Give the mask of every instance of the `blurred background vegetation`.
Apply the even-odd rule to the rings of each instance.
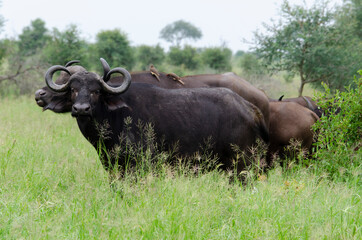
[[[166,25],[160,32],[160,38],[172,44],[169,49],[165,49],[160,45],[143,45],[133,46],[128,38],[127,34],[120,29],[102,30],[96,35],[95,42],[91,42],[81,37],[81,29],[75,25],[69,25],[64,31],[56,28],[48,29],[45,22],[41,19],[35,19],[29,23],[17,37],[0,39],[0,96],[31,94],[38,88],[44,85],[43,74],[49,66],[58,64],[63,65],[67,62],[75,59],[80,60],[82,65],[90,71],[102,72],[99,58],[103,57],[110,63],[111,67],[124,67],[130,71],[147,70],[150,64],[154,64],[159,71],[173,72],[181,76],[193,74],[218,73],[232,71],[264,90],[272,97],[289,92],[287,85],[292,82],[293,93],[302,95],[306,83],[308,94],[312,89],[323,89],[320,84],[324,82],[332,91],[343,90],[344,86],[351,84],[354,76],[361,67],[362,57],[362,9],[360,0],[345,0],[343,5],[332,9],[328,8],[328,3],[324,1],[317,1],[312,7],[300,6],[292,6],[286,1],[280,6],[281,14],[279,19],[270,25],[264,25],[264,32],[255,32],[255,38],[249,51],[241,51],[234,52],[225,45],[201,48],[193,47],[190,42],[202,38],[202,31],[191,23],[181,20]],[[0,32],[6,22],[0,18]]]

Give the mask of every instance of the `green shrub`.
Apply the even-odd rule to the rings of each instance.
[[[331,178],[341,178],[344,180],[353,176],[358,176],[354,179],[360,180],[361,168],[361,150],[362,144],[361,140],[362,132],[362,86],[361,69],[359,78],[355,77],[354,84],[356,84],[356,89],[350,86],[346,87],[346,91],[342,92],[337,90],[333,97],[329,98],[330,94],[330,89],[325,85],[326,92],[319,97],[318,103],[324,113],[320,120],[315,124],[314,128],[318,133],[318,139],[316,143],[317,150],[315,156],[318,160],[317,167],[319,171],[326,171]]]
[[[221,71],[231,71],[231,59],[232,53],[230,49],[222,47],[216,47],[212,48],[206,48],[202,53],[202,58],[204,63],[211,68],[216,70],[220,72]]]
[[[161,65],[163,62],[165,58],[165,54],[164,49],[160,46],[158,45],[154,46],[142,45],[138,47],[137,48],[137,60],[143,70],[148,70],[148,68],[150,64],[154,64],[156,66]]]
[[[171,47],[169,52],[168,55],[169,60],[171,64],[176,66],[183,65],[187,68],[191,70],[197,69],[200,65],[200,61],[198,52],[197,52],[196,48],[190,47],[192,46],[185,45],[182,49],[179,47]]]
[[[240,59],[240,66],[242,69],[244,74],[248,76],[257,75],[261,75],[265,74],[265,67],[263,67],[256,55],[252,53],[246,53],[242,55]]]
[[[119,29],[115,29],[113,30],[108,30],[100,31],[96,36],[95,50],[98,55],[97,62],[99,57],[102,57],[108,61],[111,65],[116,66],[125,67],[128,69],[132,69],[135,64],[135,60],[134,53],[130,45],[130,42],[126,33],[123,32]]]

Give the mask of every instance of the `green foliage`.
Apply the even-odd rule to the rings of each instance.
[[[6,54],[6,45],[7,41],[5,40],[1,40],[0,43],[0,64],[1,62],[1,61]],[[3,30],[4,22],[3,16],[1,15],[0,15],[0,34]],[[1,0],[0,3],[1,5]]]
[[[239,57],[243,56],[246,52],[242,50],[238,50],[235,54],[235,57]]]
[[[48,30],[45,26],[45,22],[39,18],[32,21],[31,22],[30,26],[24,28],[22,32],[19,36],[19,51],[23,56],[27,56],[35,54],[36,52],[40,50],[45,46],[46,42],[50,40],[50,36],[48,35],[47,34]]]
[[[361,139],[362,135],[362,71],[361,69],[359,78],[354,81],[356,88],[348,86],[345,92],[336,91],[336,93],[330,98],[330,89],[324,83],[325,93],[319,96],[318,104],[324,112],[324,116],[316,123],[314,127],[318,134],[318,139],[316,144],[317,150],[314,156],[318,159],[317,168],[327,172],[333,178],[349,178],[356,174],[361,174],[361,167],[362,145]],[[357,168],[359,172],[355,172]]]
[[[320,84],[321,81],[328,83],[331,89],[340,88],[349,82],[340,82],[349,79],[345,76],[350,76],[351,70],[356,73],[359,62],[362,62],[362,55],[357,53],[361,48],[361,43],[355,45],[353,33],[348,22],[342,25],[336,21],[336,12],[329,10],[326,2],[319,1],[309,9],[302,6],[291,6],[286,0],[281,7],[281,20],[270,26],[265,25],[268,34],[255,34],[255,47],[256,53],[264,59],[270,71],[281,71],[285,70],[300,76],[301,86],[300,84],[299,95],[302,94],[304,85],[308,83],[316,83]]]
[[[42,86],[44,83],[43,74],[41,66],[44,65],[41,60],[39,54],[31,56],[24,57],[19,53],[19,49],[18,42],[15,40],[7,39],[0,41],[0,50],[3,58],[1,60],[0,89],[0,96],[20,95],[25,94],[34,93],[34,89],[39,86],[39,82],[42,82]]]
[[[343,8],[341,14],[343,19],[344,18],[348,21],[347,26],[352,26],[353,29],[356,36],[358,36],[361,41],[362,39],[362,1],[360,0],[345,0]]]
[[[205,48],[202,52],[201,56],[204,63],[205,64],[211,68],[217,70],[218,72],[225,71],[231,71],[231,60],[232,52],[230,49],[223,47],[214,47],[212,48]]]
[[[64,64],[69,61],[77,59],[81,61],[83,66],[87,66],[87,59],[86,55],[87,45],[85,41],[81,39],[80,35],[80,31],[78,29],[76,25],[70,25],[62,32],[55,28],[53,29],[52,33],[52,38],[43,49],[43,55],[45,61],[52,65],[60,64]]]
[[[329,50],[336,56],[332,55],[334,64],[327,70],[331,72],[331,76],[324,80],[323,80],[333,92],[336,89],[343,90],[345,86],[350,84],[354,81],[352,76],[361,68],[362,57],[361,53],[362,49],[362,21],[361,16],[362,4],[361,0],[345,1],[342,7],[336,10],[334,17],[334,37],[338,40],[332,39],[332,45],[337,47]],[[311,83],[315,86],[321,88],[320,84]],[[337,45],[335,45],[335,41]]]
[[[114,66],[121,66],[130,69],[132,69],[135,63],[135,58],[133,52],[126,34],[121,32],[118,28],[113,30],[109,30],[101,31],[97,34],[95,47],[99,57],[101,57],[105,59]]]
[[[175,46],[180,47],[181,41],[188,39],[197,40],[201,38],[202,34],[201,30],[197,28],[190,23],[182,20],[179,20],[167,25],[162,29],[160,33],[160,37],[168,42],[173,43]]]
[[[1,40],[0,41],[0,63],[2,63],[2,60],[9,55],[10,51],[11,53],[10,49],[16,48],[16,43],[14,41],[7,39],[3,39]]]
[[[142,46],[137,47],[136,52],[137,50],[137,61],[143,70],[146,70],[150,64],[159,65],[161,65],[164,61],[166,56],[164,50],[161,46],[158,45],[154,46],[140,45]]]
[[[0,34],[3,30],[4,24],[5,21],[2,15],[0,15]],[[1,5],[1,0],[0,2],[0,7]]]
[[[173,65],[183,65],[187,68],[191,70],[198,68],[200,65],[200,57],[196,49],[188,45],[186,45],[182,48],[178,47],[171,47],[168,54],[169,62]]]
[[[240,59],[240,66],[243,72],[246,76],[258,75],[262,75],[265,74],[265,68],[255,54],[251,53],[246,53],[242,55]]]

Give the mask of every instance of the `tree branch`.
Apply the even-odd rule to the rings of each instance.
[[[7,80],[16,80],[16,78],[20,75],[32,70],[37,69],[38,69],[38,66],[34,66],[28,67],[24,69],[22,69],[23,65],[21,64],[20,63],[17,67],[17,69],[14,74],[7,75],[1,76],[0,77],[0,82]]]
[[[310,80],[306,80],[305,83],[310,83],[320,81],[331,76],[333,74],[328,74],[328,75],[320,77],[321,78],[317,78]]]

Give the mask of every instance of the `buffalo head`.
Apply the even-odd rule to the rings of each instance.
[[[76,117],[81,116],[92,116],[98,108],[106,107],[110,110],[114,110],[122,107],[122,104],[112,101],[114,95],[120,94],[126,91],[130,85],[131,81],[131,76],[128,71],[122,68],[115,68],[107,72],[105,76],[101,77],[95,73],[85,71],[80,71],[72,75],[67,68],[59,65],[55,65],[48,69],[45,75],[46,85],[53,91],[59,93],[66,93],[70,94],[71,104],[72,104],[71,108],[72,116]],[[124,77],[123,83],[117,87],[108,85],[104,79],[109,79],[113,73],[121,73]],[[62,84],[54,83],[52,79],[53,75],[56,71],[61,71],[70,76],[69,81]]]
[[[44,111],[45,110],[49,109],[53,111],[58,113],[67,112],[71,111],[70,95],[66,92],[56,92],[50,89],[50,88],[46,86],[37,90],[35,93],[35,100],[38,106],[42,107]],[[80,62],[77,60],[73,60],[69,62],[64,66],[69,72],[61,72],[59,77],[54,81],[58,84],[63,84],[69,81],[70,76],[76,73],[76,72],[85,71],[85,68],[79,65],[75,66],[70,66]]]

